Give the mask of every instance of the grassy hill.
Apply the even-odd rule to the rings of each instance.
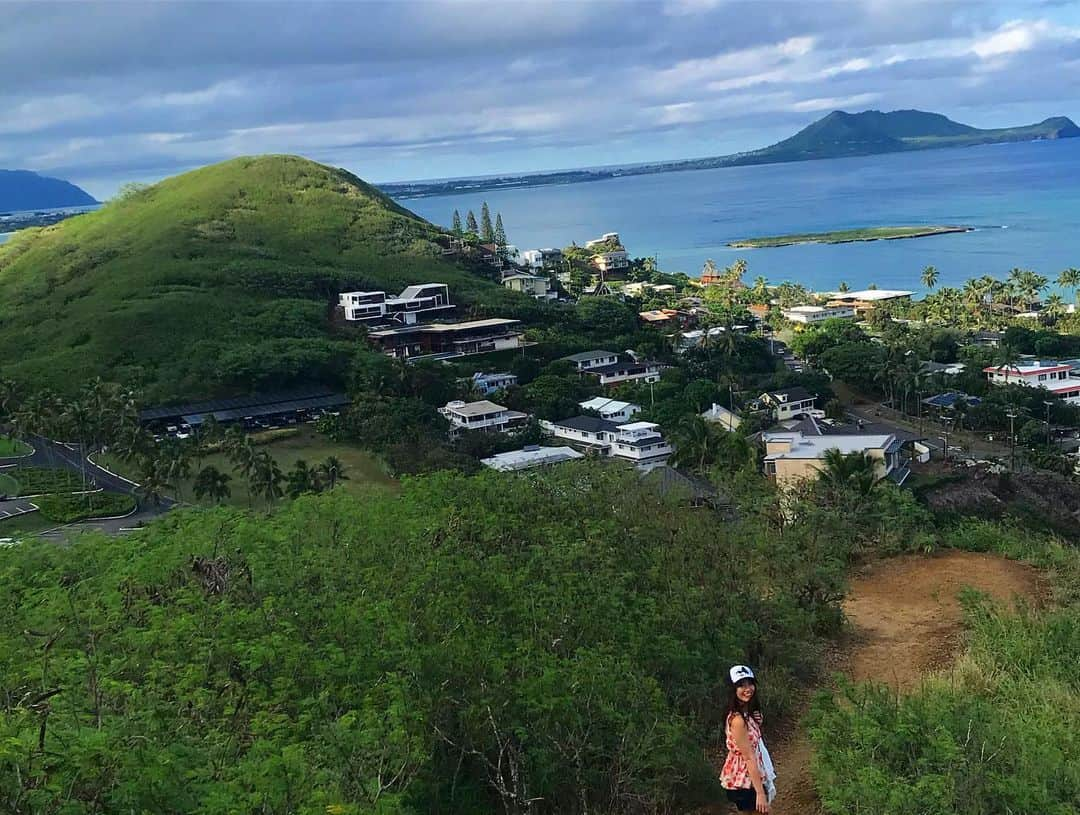
[[[447,282],[459,305],[486,303],[496,308],[513,296],[495,284],[439,256],[434,240],[439,230],[351,174],[293,156],[238,158],[177,176],[55,226],[22,231],[0,249],[0,354],[6,375],[30,385],[65,391],[94,375],[140,386],[149,400],[188,398],[310,381],[337,382],[356,349],[358,340],[332,336],[328,326],[329,307],[341,289],[399,289],[413,282]]]

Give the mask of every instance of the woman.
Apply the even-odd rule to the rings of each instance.
[[[761,736],[762,717],[756,693],[757,689],[756,680],[751,669],[744,665],[735,665],[729,671],[730,681],[725,727],[727,757],[722,769],[720,779],[729,799],[739,811],[768,813],[771,799],[774,794],[773,780],[775,775]]]

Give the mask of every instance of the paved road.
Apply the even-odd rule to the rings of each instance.
[[[0,501],[0,521],[19,515],[31,512],[36,511],[37,507],[27,499],[15,499],[11,500]]]
[[[26,440],[36,450],[32,456],[15,459],[0,460],[0,464],[17,462],[27,466],[54,467],[65,467],[81,474],[84,467],[89,478],[99,487],[112,492],[136,495],[137,483],[111,473],[95,464],[84,456],[79,445],[59,442],[32,434]],[[96,531],[108,534],[122,534],[147,523],[172,509],[178,503],[170,498],[164,498],[159,506],[152,505],[140,508],[135,514],[121,519],[80,522],[61,526],[39,533],[40,537],[56,540],[64,540],[75,534],[88,531]],[[0,520],[4,519],[5,504],[14,502],[2,502],[0,506]]]

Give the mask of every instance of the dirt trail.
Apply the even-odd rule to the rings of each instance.
[[[844,609],[851,626],[851,634],[840,642],[829,660],[830,673],[841,672],[856,680],[887,683],[901,690],[909,689],[928,673],[948,667],[962,643],[962,611],[956,595],[967,585],[1007,603],[1017,594],[1030,600],[1040,598],[1045,591],[1037,571],[1029,566],[992,555],[958,552],[949,552],[934,556],[906,556],[878,562],[854,578]],[[820,811],[809,773],[810,745],[800,727],[788,738],[769,745],[778,773],[778,796],[771,809],[772,815],[813,815]]]

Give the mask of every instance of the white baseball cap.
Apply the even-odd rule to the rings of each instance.
[[[732,684],[736,684],[743,679],[752,679],[756,680],[755,676],[751,668],[745,665],[736,665],[731,667],[729,674]]]

